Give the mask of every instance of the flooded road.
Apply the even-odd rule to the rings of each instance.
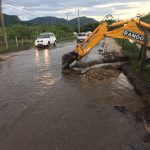
[[[140,109],[141,106],[140,99],[136,94],[133,87],[125,76],[121,72],[117,77],[105,80],[90,80],[84,76],[73,73],[66,74],[62,74],[61,65],[61,58],[63,54],[74,49],[76,42],[69,42],[65,43],[60,43],[57,47],[43,50],[37,50],[33,49],[26,51],[15,53],[17,56],[13,57],[6,61],[0,63],[0,150],[144,150],[146,149],[144,141],[145,133],[142,123],[136,122],[136,118],[132,114]],[[125,112],[119,111],[118,106],[125,107]]]

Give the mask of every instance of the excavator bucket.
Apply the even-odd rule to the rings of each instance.
[[[69,52],[71,53],[64,54],[62,57],[62,68],[64,69],[68,69],[71,63],[75,61],[76,59],[77,61],[78,55],[76,52]]]

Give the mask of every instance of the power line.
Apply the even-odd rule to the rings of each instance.
[[[19,6],[20,7],[25,7],[21,5],[16,5],[15,3],[11,3],[4,1],[4,3],[10,5],[11,7],[12,5],[14,9],[15,8]],[[36,14],[43,14],[36,11],[31,10],[26,8],[22,8],[21,11],[22,9]],[[43,15],[45,15],[44,13]],[[19,10],[20,10],[20,9],[19,8]]]
[[[19,5],[15,3],[9,3],[11,2],[2,1],[6,4],[8,4],[8,6],[11,6],[16,9],[20,11],[22,10],[34,13],[35,14],[41,15],[41,14],[45,16],[49,16],[49,15],[36,11],[25,8],[24,6],[19,4]],[[24,7],[22,9],[18,9],[17,7]]]
[[[17,8],[13,6],[9,5],[7,6],[17,10],[18,11],[24,14],[31,15],[31,13],[24,12],[24,11]],[[3,6],[5,6],[4,4]]]
[[[7,5],[7,6],[17,10],[17,11],[21,12],[25,14],[32,15],[30,13],[37,15],[38,15],[42,16],[40,15],[45,16],[50,16],[48,14],[42,13],[38,11],[33,10],[26,8],[24,8],[26,7],[20,4],[15,2],[14,4],[14,2],[10,2],[3,0],[3,3]],[[54,2],[60,5],[61,8],[66,9],[66,7],[62,4],[54,0],[51,0]],[[73,14],[69,12],[71,11],[67,12],[69,11],[66,12],[67,17],[67,21],[68,20],[69,14]],[[17,7],[23,7],[21,9]],[[4,4],[3,6],[5,6]],[[67,22],[68,25],[68,21]],[[79,20],[78,22],[80,22]]]

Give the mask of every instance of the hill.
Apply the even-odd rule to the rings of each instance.
[[[46,24],[44,23],[53,24],[60,24],[65,25],[67,22],[67,20],[63,18],[51,17],[40,17],[27,21],[28,23],[37,24]],[[84,17],[80,17],[80,25],[82,26],[86,24],[92,23],[96,23],[99,22],[91,18]],[[74,18],[76,19],[69,20],[69,25],[74,26],[76,26],[78,22],[78,18]]]
[[[8,15],[4,14],[4,18],[5,24],[6,26],[15,24],[20,23],[21,23],[21,21],[18,16],[12,15]]]
[[[52,17],[37,17],[39,18],[35,18],[31,20],[25,22],[27,22],[33,24],[46,24],[44,23],[51,24],[66,24],[67,20],[66,20],[62,18]]]
[[[8,15],[4,14],[5,25],[7,26],[16,24],[20,23],[21,24],[40,24],[38,25],[44,24],[48,24],[52,25],[57,24],[65,25],[67,24],[67,20],[63,18],[51,17],[52,16],[48,17],[38,17],[28,21],[24,21],[20,20],[18,16],[14,15]],[[97,20],[83,16],[84,17],[80,17],[80,25],[83,26],[90,24],[100,23]],[[69,24],[74,27],[77,26],[78,20],[78,18],[74,18],[74,19],[69,20]],[[141,20],[145,22],[150,23],[150,13],[146,15],[141,18]]]
[[[94,19],[85,17],[85,16],[81,17],[80,18],[80,26],[81,26],[92,23],[98,23],[98,21]],[[69,21],[69,23],[70,25],[75,26],[76,26],[78,22],[78,18],[76,18]]]
[[[7,26],[16,24],[20,23],[21,24],[37,24],[41,25],[44,24],[48,24],[52,25],[57,24],[65,25],[67,24],[67,20],[63,18],[51,17],[52,16],[48,17],[38,17],[28,21],[24,21],[20,20],[18,16],[12,15],[8,15],[4,14],[5,25]],[[80,17],[80,24],[81,26],[91,23],[97,23],[99,22],[91,18],[85,17]],[[74,18],[76,19],[69,20],[69,25],[73,26],[73,27],[77,26],[78,20],[78,18]]]

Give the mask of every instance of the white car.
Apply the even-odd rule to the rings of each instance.
[[[84,41],[87,37],[88,36],[86,32],[82,32],[78,34],[77,39],[77,43],[83,43]]]
[[[56,35],[55,37],[54,33],[41,33],[37,38],[35,41],[35,45],[36,47],[49,46],[51,45],[56,46]]]
[[[89,36],[92,32],[91,31],[87,31],[86,34]]]

